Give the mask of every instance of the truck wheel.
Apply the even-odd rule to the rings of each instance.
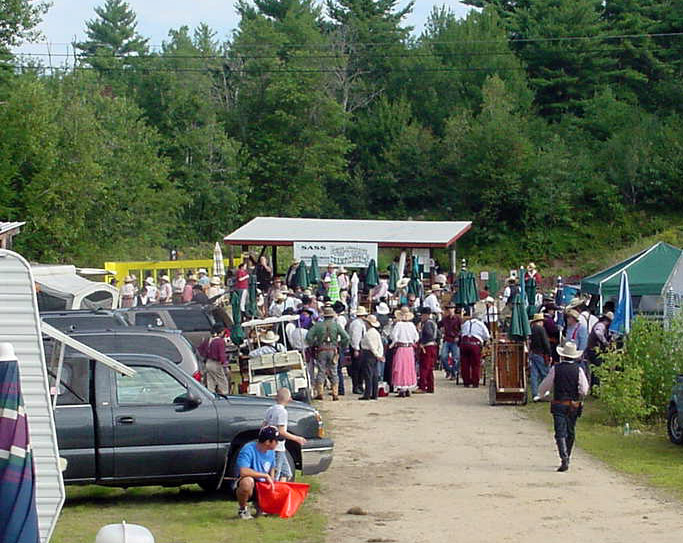
[[[675,444],[679,445],[683,445],[683,429],[679,422],[678,411],[676,406],[671,406],[668,411],[667,426],[667,431],[670,441]]]

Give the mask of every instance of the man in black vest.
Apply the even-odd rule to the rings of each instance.
[[[544,398],[553,390],[553,399],[551,403],[551,411],[554,421],[555,438],[561,462],[560,466],[556,471],[563,472],[569,469],[569,461],[575,439],[575,425],[582,412],[582,398],[589,393],[589,386],[585,373],[577,362],[584,352],[577,350],[575,342],[568,341],[562,346],[557,346],[557,351],[561,358],[560,363],[552,367],[548,374],[539,387],[539,395]]]

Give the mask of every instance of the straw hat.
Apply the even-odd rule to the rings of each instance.
[[[485,303],[495,303],[495,299],[493,297],[489,296],[487,296],[484,300]]]
[[[202,268],[201,267],[198,271],[199,275],[200,274],[208,275],[208,273],[206,269]]]
[[[284,293],[280,292],[279,292],[276,297],[276,301],[284,301],[286,300],[286,296]]]
[[[567,317],[571,317],[577,320],[577,322],[580,318],[580,314],[577,310],[573,309],[570,309],[566,311],[565,314]]]
[[[367,316],[368,314],[368,312],[365,306],[359,306],[356,311],[356,316],[358,317]]]
[[[261,343],[270,344],[276,343],[279,339],[279,335],[274,333],[272,330],[268,330],[266,334],[263,335],[260,339]]]
[[[380,302],[377,306],[376,310],[377,314],[382,315],[387,315],[391,312],[388,306],[385,302]]]
[[[332,307],[325,307],[323,311],[323,317],[328,318],[336,317],[336,314]]]
[[[162,275],[160,279],[161,281],[170,282],[170,277],[167,275]]]
[[[145,284],[152,286],[154,285],[154,279],[151,277],[147,277],[145,280]]]
[[[374,315],[368,315],[365,319],[368,324],[375,328],[379,328],[380,327],[380,323],[376,316]]]
[[[395,316],[396,320],[401,321],[412,321],[414,317],[413,313],[406,307],[405,306],[400,309],[395,311]]]
[[[198,279],[197,276],[193,274],[188,277],[188,281],[195,281],[195,283]]]
[[[130,283],[134,282],[134,278],[132,276],[128,275],[124,277],[124,283]]]
[[[219,285],[221,284],[221,280],[220,277],[216,276],[213,276],[210,281],[210,284],[213,285]]]
[[[558,346],[557,349],[558,354],[563,358],[576,359],[580,358],[583,354],[583,351],[577,350],[576,342],[568,341],[562,346]]]
[[[402,289],[406,288],[409,284],[410,283],[410,279],[405,277],[398,280],[396,285],[398,289]]]
[[[533,317],[530,322],[533,324],[533,323],[537,322],[541,321],[540,322],[544,321],[544,315],[541,313],[537,313],[533,315]]]
[[[343,266],[342,266],[337,270],[337,274],[344,274],[348,273],[345,267]]]
[[[528,272],[529,271],[533,270],[535,271],[537,269],[535,263],[531,262],[530,262],[527,267]]]
[[[442,289],[441,285],[437,283],[437,284],[432,285],[430,292],[437,293],[435,292],[440,292]]]
[[[441,285],[443,285],[447,283],[447,278],[445,274],[437,274],[435,278],[435,282]]]
[[[573,298],[566,307],[567,310],[576,308],[586,303],[586,299],[582,297],[576,297],[578,298]]]

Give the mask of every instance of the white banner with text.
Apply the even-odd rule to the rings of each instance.
[[[314,242],[294,242],[293,247],[293,255],[295,259],[304,261],[309,266],[313,255],[317,256],[319,268],[325,267],[329,264],[354,268],[365,268],[373,258],[377,264],[378,252],[378,245],[375,243],[368,243]]]

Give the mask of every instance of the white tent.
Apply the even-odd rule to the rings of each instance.
[[[67,265],[52,266],[48,265],[33,265],[32,269],[35,280],[39,287],[38,299],[41,310],[97,309],[110,309],[118,307],[119,293],[118,289],[104,282],[94,282],[78,275],[75,266]]]

